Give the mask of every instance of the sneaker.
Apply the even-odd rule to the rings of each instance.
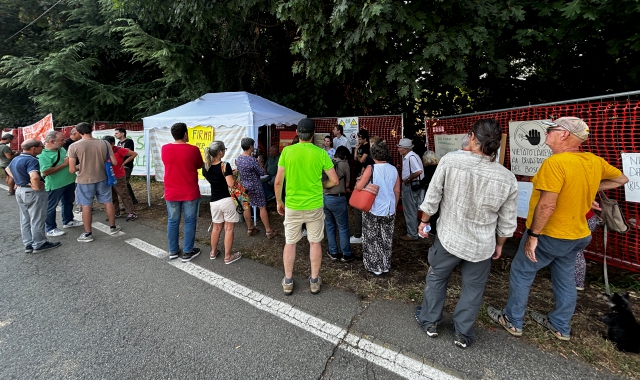
[[[131,213],[127,215],[126,222],[134,220],[136,220],[138,217],[135,213]]]
[[[307,237],[307,230],[305,229],[303,229],[301,234],[303,238],[304,237]]]
[[[287,284],[285,282],[285,278],[283,278],[282,283],[283,290],[285,295],[291,295],[293,292],[294,285],[293,280],[291,283]]]
[[[343,263],[351,263],[354,259],[353,255],[349,255],[351,256],[343,256],[340,261]]]
[[[27,245],[26,247],[25,245],[25,249],[24,252],[27,253],[31,253],[33,252],[33,248],[32,245]]]
[[[182,262],[188,262],[192,260],[193,258],[197,257],[200,253],[200,249],[198,248],[193,248],[193,251],[189,253],[183,253]]]
[[[174,253],[170,253],[169,255],[169,259],[171,260],[175,259],[179,257],[180,251]]]
[[[117,226],[113,226],[115,227],[110,227],[109,235],[113,235],[112,236],[116,234],[120,231],[121,231],[121,227]]]
[[[362,244],[362,238],[360,237],[351,236],[350,239],[350,244]]]
[[[464,349],[470,346],[471,345],[471,341],[465,337],[460,333],[456,331],[454,335],[454,344],[458,347]]]
[[[76,207],[73,212],[77,214],[82,214],[82,211],[81,207]]]
[[[430,325],[425,329],[423,328],[426,334],[430,337],[435,338],[438,336],[437,327],[437,323],[435,323]],[[414,315],[416,320],[420,325],[422,327],[422,325],[419,319],[419,315],[421,311],[421,306],[417,306]]]
[[[82,221],[75,220],[71,220],[71,221],[63,225],[62,227],[66,229],[67,228],[72,228],[84,225]]]
[[[92,233],[83,232],[77,240],[79,242],[91,242],[94,240],[92,234]]]
[[[340,260],[339,259],[338,254],[333,254],[329,252],[327,252],[327,254],[331,259],[332,262],[336,262]]]
[[[310,290],[312,294],[317,294],[320,292],[321,288],[322,281],[320,277],[318,277],[318,281],[315,283],[314,283],[310,281]]]
[[[33,253],[39,253],[53,249],[57,248],[61,246],[61,243],[59,242],[51,242],[47,241],[42,245],[40,247],[33,250]]]
[[[55,228],[46,232],[46,235],[50,237],[54,237],[61,236],[65,234],[65,232],[57,228]]]

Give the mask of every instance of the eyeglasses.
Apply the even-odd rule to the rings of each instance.
[[[567,130],[561,127],[555,127],[551,126],[546,128],[546,134],[548,134],[552,132],[553,131],[563,131]]]

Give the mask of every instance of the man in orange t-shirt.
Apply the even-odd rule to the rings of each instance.
[[[164,194],[168,212],[168,224],[167,229],[170,259],[177,259],[180,253],[179,240],[179,228],[182,211],[184,210],[183,253],[182,262],[188,262],[200,254],[200,248],[194,248],[196,224],[200,195],[197,170],[202,168],[204,163],[199,149],[195,146],[187,144],[189,140],[187,127],[185,123],[174,123],[170,129],[175,142],[162,146],[161,155],[165,170],[164,179]]]

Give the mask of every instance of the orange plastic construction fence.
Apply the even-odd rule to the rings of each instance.
[[[590,126],[590,137],[582,146],[582,150],[591,152],[605,159],[612,165],[622,170],[621,153],[640,152],[640,131],[637,126],[640,119],[640,100],[616,100],[540,106],[535,106],[448,118],[425,120],[425,126],[429,150],[435,150],[433,135],[467,133],[474,122],[481,119],[492,118],[499,121],[504,133],[508,134],[509,122],[518,121],[553,119],[565,116],[574,116],[582,119]],[[640,273],[639,230],[637,222],[630,226],[630,230],[624,234],[609,232],[607,243],[607,262],[612,266]],[[622,211],[627,220],[633,219],[637,221],[640,216],[640,204],[625,201],[624,187],[607,191],[608,197],[618,200]],[[585,257],[602,263],[604,257],[603,230],[599,227],[593,234],[592,241],[585,251]],[[509,141],[507,141],[504,164],[506,168],[510,169]],[[516,236],[521,236],[524,231],[524,219],[519,218]],[[518,177],[519,181],[527,181],[529,177]]]

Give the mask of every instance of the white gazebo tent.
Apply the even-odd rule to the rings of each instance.
[[[164,168],[161,158],[161,146],[174,141],[170,133],[170,128],[174,123],[183,122],[189,127],[204,126],[212,126],[215,134],[214,140],[223,141],[228,149],[224,159],[234,164],[235,158],[241,154],[240,140],[244,137],[250,137],[257,141],[259,127],[273,125],[293,125],[306,116],[273,102],[256,95],[245,92],[228,92],[224,93],[208,93],[193,101],[161,113],[143,118],[144,138],[147,161],[147,197],[150,205],[150,177],[153,164],[156,180],[163,181],[164,177]],[[206,195],[210,194],[210,186],[206,180],[200,180],[200,186],[201,194]]]

